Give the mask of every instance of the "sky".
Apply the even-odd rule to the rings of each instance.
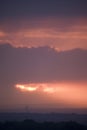
[[[22,1],[16,0],[0,0],[0,111],[19,110],[25,110],[27,105],[31,111],[37,111],[41,110],[42,112],[47,110],[49,111],[53,111],[61,109],[71,109],[69,110],[76,109],[87,109],[87,65],[87,0],[20,0]]]

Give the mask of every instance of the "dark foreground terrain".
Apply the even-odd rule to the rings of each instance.
[[[62,113],[0,113],[0,122],[11,121],[21,121],[21,122],[27,119],[28,120],[33,120],[37,122],[46,122],[44,121],[49,122],[67,122],[72,121],[76,122],[80,124],[87,125],[87,114],[76,114]]]
[[[55,122],[57,123],[51,122],[36,122],[32,120],[25,120],[23,121],[11,121],[1,122],[0,125],[0,130],[87,130],[87,126],[71,121],[67,122]]]

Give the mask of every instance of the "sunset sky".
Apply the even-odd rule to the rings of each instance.
[[[0,0],[0,111],[24,111],[27,106],[30,111],[42,111],[40,112],[49,111],[58,111],[62,109],[63,113],[65,108],[67,110],[78,109],[76,110],[83,109],[87,109],[87,1],[85,0],[20,0],[22,1],[16,0]]]

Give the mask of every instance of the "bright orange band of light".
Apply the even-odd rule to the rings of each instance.
[[[68,105],[69,106],[79,107],[84,108],[82,107],[87,107],[87,89],[86,85],[82,86],[84,85],[73,84],[59,83],[61,84],[57,83],[33,83],[35,84],[31,83],[33,84],[16,84],[16,86],[15,87],[23,92],[33,92],[42,93],[43,96],[44,94],[48,95],[49,101],[51,101],[51,99],[54,99],[56,103],[60,101],[61,102]]]

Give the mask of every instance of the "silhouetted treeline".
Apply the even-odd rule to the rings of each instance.
[[[87,126],[83,125],[80,124],[72,121],[68,122],[60,122],[56,123],[52,122],[43,122],[43,123],[32,121],[34,120],[25,120],[21,122],[16,121],[12,121],[11,123],[11,121],[7,121],[3,123],[4,122],[0,122],[0,130],[87,130]]]

